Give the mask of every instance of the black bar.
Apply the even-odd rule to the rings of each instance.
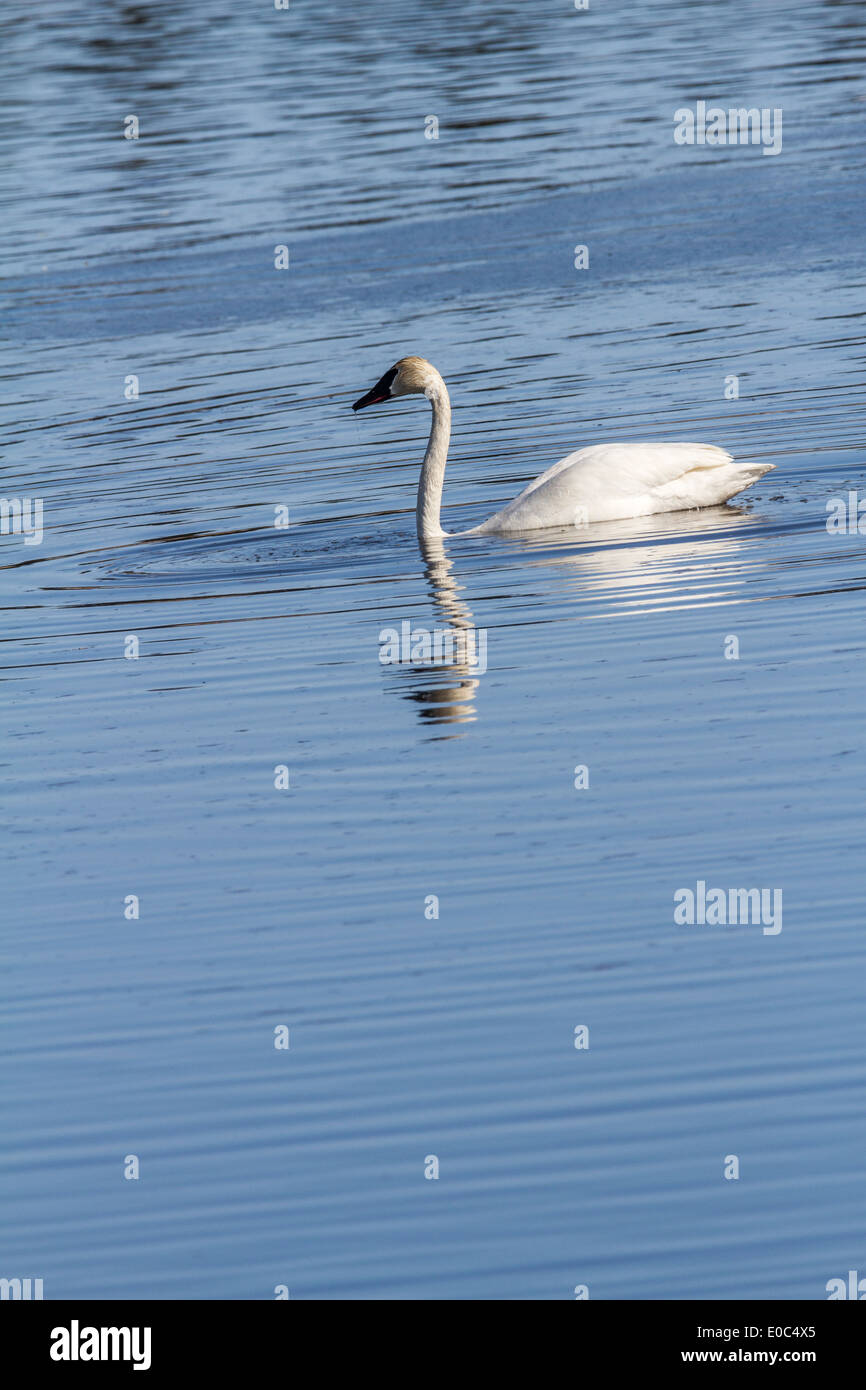
[[[713,1363],[732,1371],[758,1364],[774,1369],[803,1364],[822,1377],[844,1370],[848,1376],[859,1366],[864,1327],[863,1314],[834,1301],[715,1302],[575,1301],[566,1309],[541,1311],[537,1302],[527,1320],[512,1304],[409,1300],[377,1307],[377,1303],[299,1300],[264,1302],[4,1301],[0,1305],[4,1368],[16,1363],[19,1376],[49,1374],[57,1384],[71,1376],[129,1375],[142,1384],[188,1372],[198,1385],[282,1366],[285,1384],[326,1374],[337,1356],[356,1361],[355,1374],[366,1377],[380,1364],[402,1361],[402,1379],[428,1381],[440,1357],[444,1375],[454,1378],[456,1350],[449,1343],[449,1333],[484,1357],[486,1379],[500,1358],[512,1376],[515,1347],[546,1361],[550,1354],[564,1355],[576,1376],[635,1371],[652,1378],[676,1367],[698,1371]],[[52,1359],[54,1354],[79,1352],[79,1359]],[[82,1359],[93,1350],[106,1354],[104,1360]],[[411,1338],[403,1354],[396,1350],[406,1336]],[[116,1348],[127,1360],[109,1359]],[[551,1375],[536,1373],[532,1378],[546,1382]],[[537,1342],[540,1319],[543,1323],[543,1341]]]

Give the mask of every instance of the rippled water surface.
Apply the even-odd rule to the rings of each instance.
[[[860,3],[632,3],[617,7],[394,1],[287,9],[202,1],[13,4],[2,13],[3,494],[44,498],[43,542],[1,535],[5,822],[0,1276],[43,1277],[46,1296],[270,1299],[281,1284],[296,1298],[568,1299],[584,1283],[593,1298],[824,1298],[827,1280],[866,1267],[863,791],[866,785],[864,537],[826,529],[827,501],[863,487],[866,12]],[[594,527],[418,546],[412,508],[428,421],[423,400],[353,415],[348,406],[398,357],[414,350],[435,361],[450,385],[455,416],[444,525],[472,527],[562,454],[597,440],[698,438],[777,467],[733,505]],[[673,111],[698,100],[784,110],[783,152],[674,145]],[[698,883],[782,890],[782,931],[676,925],[674,892]],[[484,640],[484,662],[382,664],[380,633],[405,624]]]

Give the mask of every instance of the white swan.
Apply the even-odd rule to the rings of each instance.
[[[680,443],[614,443],[588,446],[564,457],[532,481],[514,500],[478,527],[454,534],[468,536],[572,526],[715,505],[725,502],[766,474],[775,465],[746,462],[738,464],[725,450],[710,444]],[[440,507],[450,435],[451,409],[446,383],[433,365],[417,355],[402,358],[352,407],[354,411],[406,394],[425,394],[432,406],[433,421],[419,483],[416,512],[417,532],[422,539],[449,535],[440,526]]]

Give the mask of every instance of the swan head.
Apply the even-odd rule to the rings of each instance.
[[[424,394],[430,399],[444,391],[444,382],[436,368],[427,360],[417,356],[408,356],[401,359],[385,373],[369,391],[353,404],[352,409],[357,411],[371,405],[387,401],[393,398],[410,394]]]

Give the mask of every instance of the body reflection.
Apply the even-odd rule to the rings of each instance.
[[[581,532],[576,546],[574,529],[521,536],[521,550],[527,563],[559,573],[597,617],[735,601],[737,592],[754,578],[756,568],[764,565],[763,552],[754,543],[754,529],[764,524],[760,515],[731,504],[719,507],[651,516],[589,526]]]

